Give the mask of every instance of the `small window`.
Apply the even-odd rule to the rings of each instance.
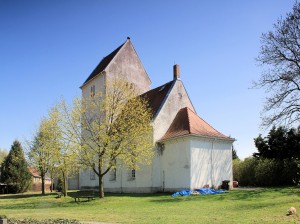
[[[136,172],[135,169],[133,169],[129,171],[129,180],[135,180],[136,176]]]
[[[95,95],[95,85],[92,85],[91,88],[91,97],[93,98]]]
[[[90,170],[90,180],[95,180],[96,178],[95,173],[91,168]]]
[[[136,177],[136,173],[135,169],[132,169],[131,171],[131,175],[132,179],[135,179]]]
[[[110,176],[109,180],[112,181],[116,181],[116,168],[113,168],[110,172]]]

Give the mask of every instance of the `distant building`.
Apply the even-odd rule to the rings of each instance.
[[[92,91],[98,91],[110,78],[121,76],[138,88],[141,95],[148,100],[153,112],[153,138],[156,146],[153,150],[157,152],[152,164],[153,165],[141,167],[138,171],[132,170],[128,170],[121,164],[104,177],[104,190],[107,192],[148,192],[175,191],[183,189],[193,189],[202,187],[206,185],[217,187],[221,185],[223,180],[228,180],[232,183],[232,144],[235,140],[219,132],[198,116],[194,107],[180,78],[180,70],[179,65],[174,65],[173,72],[173,79],[169,82],[151,90],[150,87],[151,82],[129,38],[123,44],[107,56],[103,58],[81,87],[83,97],[89,97]],[[93,171],[86,170],[81,172],[77,178],[72,180],[71,188],[77,187],[81,189],[98,187],[98,178]]]
[[[30,190],[33,191],[42,191],[42,179],[38,172],[35,168],[31,167],[28,168],[28,169],[32,177],[32,185]],[[51,182],[51,178],[47,177],[45,177],[45,191],[50,191]]]

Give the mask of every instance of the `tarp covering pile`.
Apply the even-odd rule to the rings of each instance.
[[[202,194],[206,195],[217,194],[225,193],[225,191],[221,190],[215,190],[211,188],[198,188],[200,189],[190,190],[184,190],[176,192],[173,195],[172,193],[172,197],[175,197],[179,195],[184,196],[188,196],[192,194],[194,195],[195,194]]]

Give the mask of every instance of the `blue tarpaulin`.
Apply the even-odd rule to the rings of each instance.
[[[176,192],[173,195],[172,193],[172,197],[175,197],[179,195],[184,196],[188,196],[194,193],[194,192],[198,192],[200,194],[210,195],[211,194],[218,194],[225,193],[225,191],[221,190],[215,190],[211,188],[198,188],[200,189],[190,190],[184,190]]]

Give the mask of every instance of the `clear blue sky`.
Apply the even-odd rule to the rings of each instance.
[[[260,112],[263,106],[264,94],[262,90],[249,89],[253,80],[257,80],[262,70],[255,61],[259,51],[261,34],[270,30],[278,18],[291,11],[294,0],[253,0],[249,1],[233,0],[200,1],[196,0],[175,1],[171,0],[132,1],[100,0],[79,1],[75,0],[64,1],[54,0],[48,1],[34,0],[0,0],[0,76],[1,80],[0,97],[0,148],[10,149],[12,142],[16,139],[23,141],[31,137],[37,128],[41,118],[46,115],[49,108],[62,96],[68,100],[81,93],[79,88],[101,59],[123,43],[129,35],[152,82],[152,88],[164,84],[172,79],[172,67],[174,62],[181,65],[181,78],[199,115],[219,131],[237,139],[235,145],[238,155],[242,158],[249,156],[256,150],[252,140],[261,133],[266,136],[267,132],[260,129]]]

